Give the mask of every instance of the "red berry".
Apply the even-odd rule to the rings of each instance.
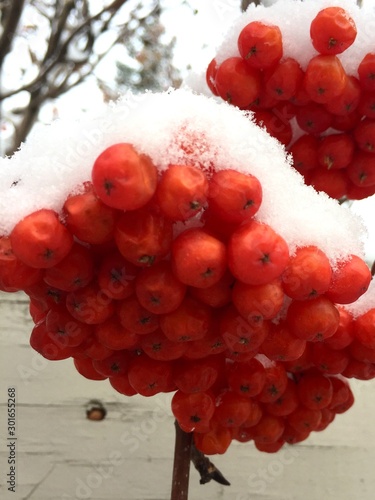
[[[369,286],[371,281],[371,272],[367,265],[362,259],[355,255],[351,255],[346,260],[337,262],[337,266],[334,270],[330,287],[325,295],[331,300],[340,304],[346,304],[354,302],[362,295],[365,293]]]
[[[289,257],[289,253],[288,246],[284,239],[273,230],[270,226],[255,221],[251,221],[240,226],[233,234],[229,242],[228,249],[228,261],[230,270],[235,277],[245,283],[252,285],[259,285],[267,283],[280,276],[286,267]]]
[[[278,63],[283,55],[282,36],[280,29],[276,26],[272,25],[267,25],[258,21],[254,21],[245,26],[240,33],[238,40],[238,48],[242,57],[250,67],[254,68],[263,69],[271,67]]]
[[[92,182],[96,193],[101,200],[108,206],[122,210],[135,210],[147,204],[155,193],[157,182],[157,171],[151,160],[146,156],[138,153],[131,144],[125,143],[120,143],[111,146],[101,153],[95,161],[92,170]]]
[[[304,74],[298,62],[292,58],[285,58],[276,66],[271,74],[266,79],[265,83],[267,92],[277,100],[289,100],[297,93],[302,83]]]
[[[364,56],[358,67],[358,72],[360,84],[362,89],[368,91],[375,91],[375,53],[369,53]]]
[[[213,397],[208,393],[202,392],[186,394],[178,390],[174,395],[171,402],[172,411],[180,426],[185,432],[190,432],[194,430],[197,432],[205,432],[209,431],[209,423],[215,411],[215,403]]]
[[[355,42],[357,31],[354,21],[347,12],[342,7],[334,7],[329,7],[319,11],[317,15],[311,23],[310,30],[310,34],[314,48],[322,54],[339,54],[343,52]]]
[[[311,100],[317,103],[325,104],[343,93],[347,84],[347,76],[343,67],[340,61],[336,56],[326,55],[318,55],[311,59],[306,69],[304,81],[304,86]]]
[[[326,407],[328,407],[331,402],[333,394],[333,388],[329,377],[318,373],[307,373],[309,374],[304,374],[298,382],[297,387],[298,398],[305,407],[311,410],[320,410]]]

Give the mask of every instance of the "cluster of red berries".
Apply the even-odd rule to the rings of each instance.
[[[243,28],[238,37],[238,56],[230,57],[220,63],[213,59],[207,68],[206,81],[213,94],[242,109],[254,112],[255,121],[266,128],[269,133],[283,143],[292,154],[295,168],[303,175],[307,184],[312,185],[318,190],[327,192],[332,198],[363,199],[375,193],[375,53],[369,53],[359,62],[357,75],[348,75],[338,55],[350,47],[356,39],[357,31],[354,21],[342,7],[329,7],[320,11],[311,23],[310,32],[312,45],[320,53],[312,58],[303,71],[298,61],[284,54],[282,34],[278,26],[256,21],[251,22]],[[296,139],[293,128],[303,133]]]
[[[92,179],[66,199],[60,215],[50,209],[36,210],[17,223],[10,234],[0,238],[0,289],[9,292],[24,290],[30,298],[30,312],[35,324],[30,341],[32,347],[49,361],[72,358],[79,373],[91,380],[108,380],[121,394],[151,396],[161,392],[174,392],[171,409],[183,430],[194,432],[197,447],[206,453],[223,453],[233,439],[244,441],[253,439],[259,449],[275,452],[284,442],[292,443],[305,439],[312,430],[322,430],[340,413],[352,406],[353,396],[344,377],[369,379],[375,376],[375,309],[355,320],[341,305],[356,301],[368,288],[372,275],[363,260],[353,254],[332,266],[326,255],[316,246],[301,247],[290,256],[288,244],[273,228],[254,219],[262,201],[262,186],[256,177],[232,169],[207,171],[192,165],[172,165],[160,172],[148,156],[138,153],[130,143],[118,143],[104,150],[97,158],[92,169]]]

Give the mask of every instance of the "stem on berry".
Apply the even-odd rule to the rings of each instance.
[[[223,485],[230,485],[230,483],[216,467],[202,452],[197,449],[193,442],[191,450],[191,459],[196,469],[200,475],[200,484],[205,484],[212,480],[213,480]]]
[[[182,430],[175,420],[175,427],[176,431],[175,444],[174,457],[171,500],[187,500],[188,498],[189,479],[191,454],[192,437],[192,433],[187,433]]]

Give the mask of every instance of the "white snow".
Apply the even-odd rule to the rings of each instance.
[[[362,295],[358,300],[351,304],[346,304],[344,307],[352,314],[354,318],[356,318],[364,314],[370,310],[375,308],[375,279],[373,278],[368,289],[365,294]]]
[[[279,0],[270,6],[250,4],[248,10],[237,18],[229,29],[225,38],[218,49],[216,58],[219,63],[228,57],[239,56],[237,41],[240,31],[248,24],[253,21],[260,21],[268,25],[277,25],[282,31],[284,56],[295,58],[301,65],[304,70],[310,59],[317,54],[311,42],[310,35],[310,23],[321,9],[332,6],[339,6],[345,9],[353,19],[356,25],[358,34],[354,43],[342,54],[338,55],[348,74],[357,76],[357,69],[358,65],[365,55],[375,47],[375,11],[373,2],[366,2],[361,9],[354,0],[316,0],[312,1],[294,0]]]
[[[336,201],[304,184],[302,177],[292,168],[283,146],[252,122],[248,115],[229,105],[185,90],[170,91],[158,94],[126,95],[116,104],[112,104],[94,113],[83,114],[80,120],[66,119],[58,120],[51,125],[39,127],[13,157],[0,160],[0,234],[8,234],[19,220],[31,212],[41,208],[49,208],[60,211],[67,196],[91,177],[91,169],[96,157],[107,147],[118,142],[130,142],[141,152],[148,154],[160,170],[166,169],[169,163],[190,162],[208,168],[214,163],[216,169],[232,168],[255,175],[261,181],[263,188],[263,202],[257,216],[260,221],[270,224],[289,243],[292,253],[296,246],[314,244],[323,250],[333,262],[353,253],[363,257],[363,245],[366,231],[361,219]],[[188,144],[194,152],[187,156],[180,143]]]

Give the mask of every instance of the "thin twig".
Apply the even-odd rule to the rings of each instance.
[[[200,484],[205,484],[212,480],[218,482],[219,484],[228,486],[231,484],[216,467],[202,452],[197,449],[193,442],[191,449],[191,459],[196,469],[199,473],[201,478],[200,480]]]

